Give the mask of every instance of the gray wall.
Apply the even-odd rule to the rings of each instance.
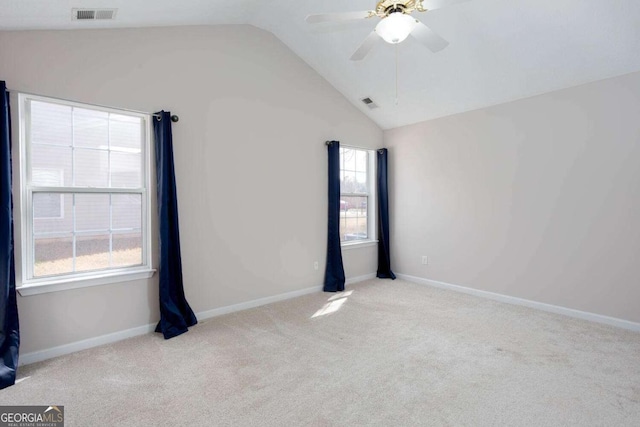
[[[221,26],[217,27],[184,27],[126,30],[0,32],[0,77],[13,89],[93,103],[147,111],[169,109],[180,116],[180,122],[173,127],[186,295],[195,311],[199,312],[322,284],[326,245],[326,139],[338,139],[347,144],[374,148],[382,146],[382,131],[270,33],[248,26]],[[157,282],[155,278],[148,281],[128,282],[19,298],[23,354],[146,324],[157,321]],[[376,272],[376,247],[344,251],[345,267],[348,278]],[[315,260],[321,262],[319,271],[312,269]]]
[[[640,72],[492,107],[386,131],[385,144],[390,150],[392,262],[396,272],[634,321],[640,321],[640,92]],[[426,267],[419,262],[422,255],[430,257]]]

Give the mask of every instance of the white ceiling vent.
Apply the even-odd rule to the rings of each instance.
[[[81,9],[74,8],[72,11],[72,20],[81,20],[85,21],[98,20],[110,20],[114,19],[117,11],[117,9]]]
[[[367,97],[360,100],[371,109],[379,108],[380,107],[376,104],[374,102],[371,98]]]

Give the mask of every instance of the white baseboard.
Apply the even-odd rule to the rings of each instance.
[[[235,312],[253,308],[268,304],[286,300],[313,293],[320,292],[322,291],[322,286],[316,286],[307,288],[267,297],[257,299],[214,309],[196,313],[197,320],[203,320]]]
[[[345,282],[345,285],[347,285],[371,279],[376,278],[376,273],[365,274],[367,275],[356,276],[351,278],[347,278]]]
[[[613,326],[637,332],[640,332],[640,323],[633,322],[621,319],[549,304],[510,296],[466,287],[399,273],[395,273],[398,278],[411,282],[468,294],[505,303],[524,306],[531,308],[604,324]]]
[[[222,315],[253,308],[268,304],[286,300],[313,293],[320,292],[323,290],[323,286],[316,286],[308,288],[289,292],[272,296],[262,298],[245,302],[197,313],[197,319],[202,320]],[[375,273],[364,275],[345,279],[345,283],[346,285],[355,283],[377,277]]]
[[[155,329],[157,323],[154,323],[74,342],[51,348],[19,355],[19,365],[22,366],[38,362],[98,346],[112,343],[137,336],[152,333]],[[307,288],[227,306],[196,313],[197,320],[203,320],[218,316],[290,299],[305,295],[322,291],[323,286],[316,286]],[[354,277],[346,279],[346,284],[350,284],[370,279],[375,277],[375,273]]]
[[[19,365],[22,366],[87,349],[142,335],[155,331],[156,323],[107,334],[47,349],[19,355]]]

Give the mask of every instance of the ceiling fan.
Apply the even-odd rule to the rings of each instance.
[[[306,16],[306,22],[312,24],[328,22],[338,22],[378,17],[380,20],[373,31],[368,35],[350,59],[354,61],[361,61],[371,50],[380,38],[391,44],[402,43],[410,34],[433,52],[437,52],[445,48],[449,43],[418,20],[410,15],[414,12],[425,12],[458,3],[464,2],[469,0],[379,0],[374,10],[368,11],[321,14]]]

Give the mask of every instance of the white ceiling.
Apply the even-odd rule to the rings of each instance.
[[[378,18],[348,23],[307,25],[303,19],[309,14],[367,10],[374,9],[375,0],[294,0],[237,0],[233,2],[217,0],[153,0],[89,0],[5,0],[0,11],[0,30],[143,27],[148,26],[218,24],[250,24],[273,33],[379,125],[385,129],[483,107],[622,74],[640,70],[640,2],[636,0],[474,0],[414,15],[451,43],[445,50],[434,54],[411,38],[394,47],[381,41],[362,62],[351,62],[349,57],[374,27]],[[80,22],[71,20],[71,7],[100,7],[119,8],[115,21]],[[359,101],[368,96],[381,107],[371,111]],[[396,46],[398,61],[398,97],[396,105]]]

